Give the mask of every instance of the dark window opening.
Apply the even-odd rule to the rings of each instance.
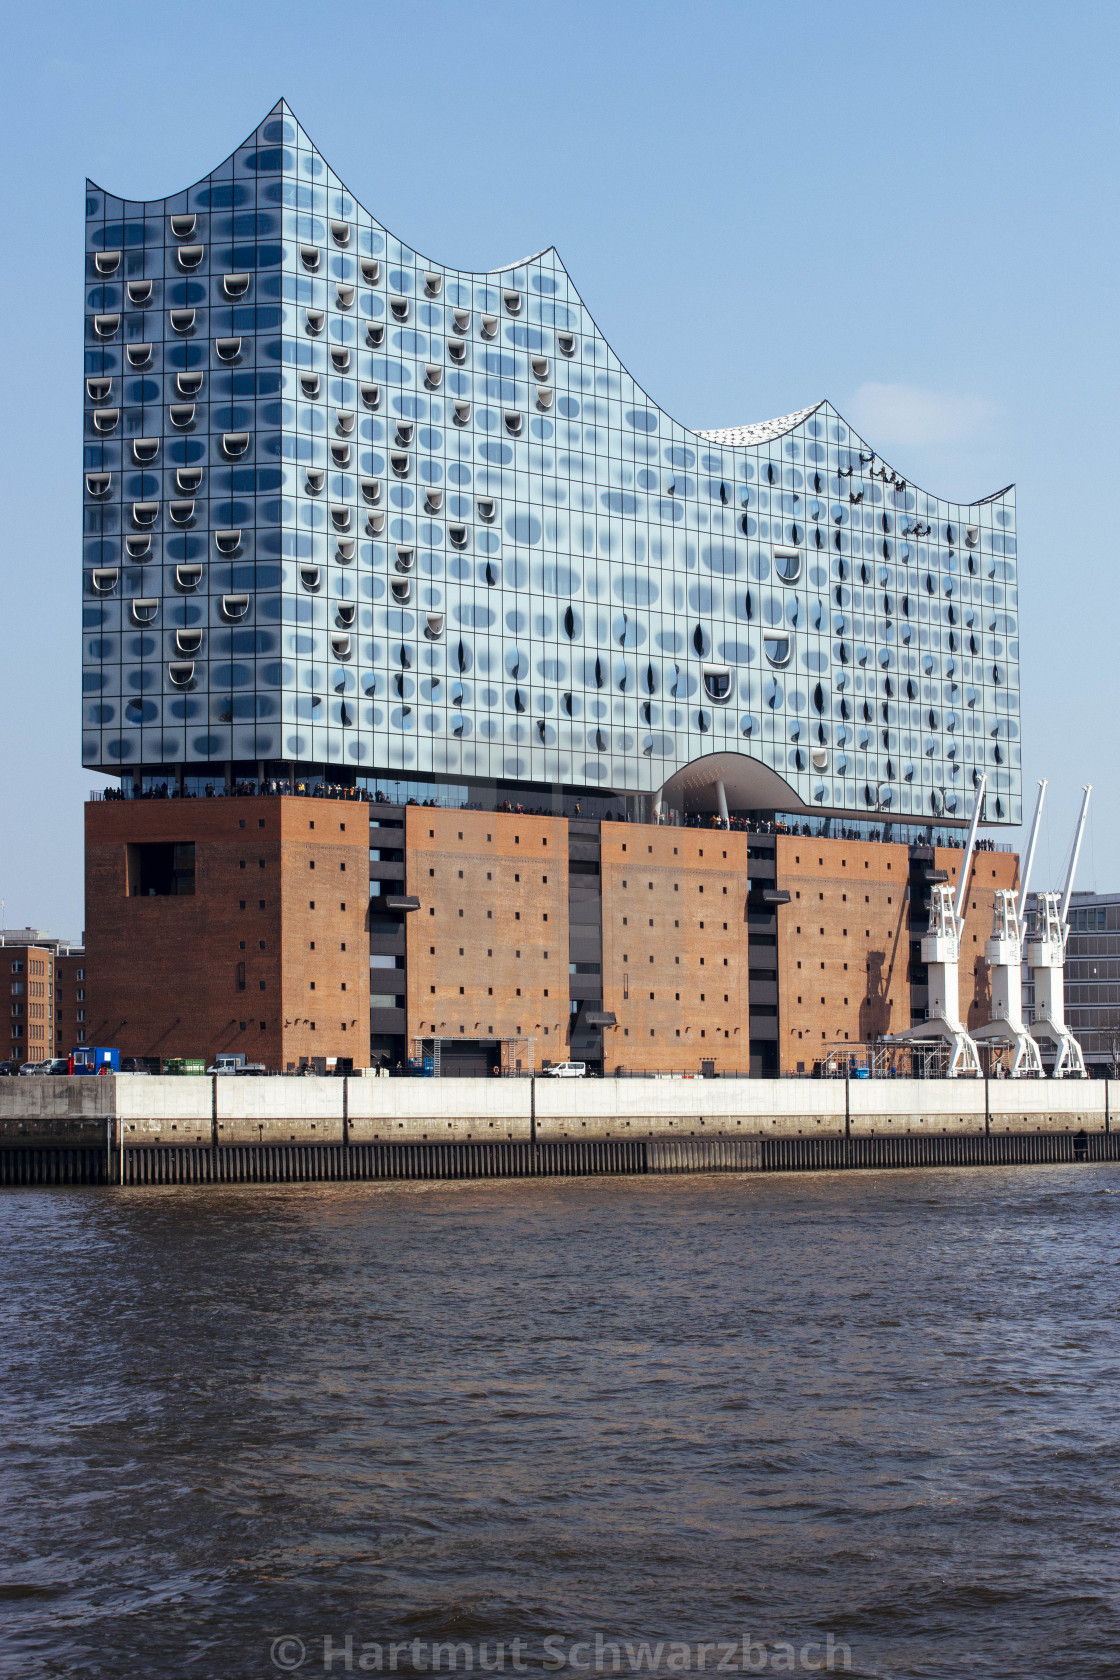
[[[194,842],[178,843],[148,843],[132,843],[127,847],[128,867],[128,896],[185,896],[195,894],[195,846]]]

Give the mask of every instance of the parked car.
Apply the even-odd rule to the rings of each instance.
[[[17,1060],[0,1061],[0,1077],[9,1076],[18,1076],[20,1069],[20,1065]]]
[[[42,1062],[34,1062],[30,1061],[21,1065],[19,1069],[20,1076],[37,1075],[44,1071],[45,1064]]]
[[[70,1063],[68,1057],[50,1059],[42,1063],[38,1070],[41,1074],[58,1075],[68,1075],[70,1071]]]
[[[212,1075],[241,1076],[263,1076],[268,1072],[264,1064],[249,1063],[243,1053],[217,1053],[214,1064],[206,1069],[206,1073]]]
[[[579,1078],[586,1077],[587,1072],[586,1063],[570,1061],[568,1062],[555,1064],[542,1070],[542,1076],[546,1077],[567,1078]]]

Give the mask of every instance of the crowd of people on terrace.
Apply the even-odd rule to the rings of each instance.
[[[591,817],[599,821],[638,822],[643,819],[625,809],[600,813],[582,808],[586,801],[573,801],[570,809],[558,812],[547,806],[531,806],[504,800],[491,807],[475,801],[441,803],[436,797],[393,799],[385,791],[308,779],[265,778],[234,781],[231,785],[206,781],[202,793],[166,780],[140,787],[105,788],[100,797],[107,802],[132,799],[151,800],[291,795],[353,802],[481,811],[518,815]],[[724,830],[753,834],[889,842],[893,837],[889,830],[876,827],[863,832],[857,827],[830,823],[828,831],[805,822],[732,815],[726,821],[715,812],[686,812],[679,816],[664,809],[661,820],[687,828]],[[948,849],[963,849],[963,836],[942,833],[935,843]],[[977,839],[976,850],[994,852],[998,846],[991,839]],[[899,827],[923,828],[925,824],[890,825],[896,832]]]

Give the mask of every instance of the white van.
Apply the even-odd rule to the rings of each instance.
[[[586,1063],[570,1061],[565,1063],[555,1064],[542,1071],[542,1076],[562,1078],[581,1078],[586,1076]]]

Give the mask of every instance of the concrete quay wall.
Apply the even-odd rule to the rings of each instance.
[[[1120,1083],[1100,1081],[850,1081],[784,1080],[536,1080],[142,1077],[34,1077],[0,1081],[0,1148],[91,1147],[112,1137],[129,1147],[505,1142],[703,1137],[807,1138],[1020,1133],[1105,1132],[1120,1112]]]

